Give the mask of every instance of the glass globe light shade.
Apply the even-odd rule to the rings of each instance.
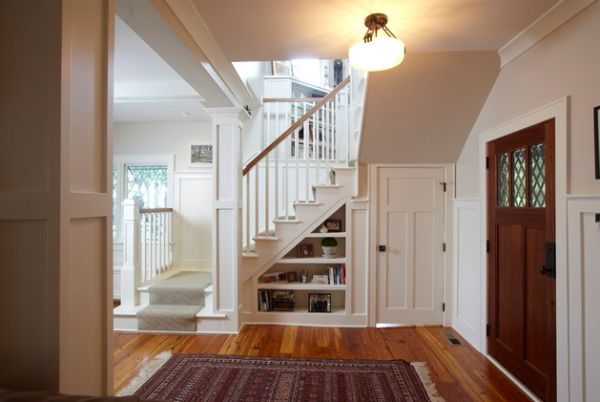
[[[392,68],[402,63],[405,55],[405,46],[403,42],[393,37],[380,36],[374,38],[369,42],[360,41],[349,48],[349,61],[352,67],[364,71],[380,71]]]

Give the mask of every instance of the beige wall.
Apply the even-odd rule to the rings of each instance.
[[[213,182],[211,167],[197,168],[189,168],[189,146],[194,143],[199,144],[212,143],[212,130],[211,121],[195,121],[189,122],[118,123],[115,124],[113,145],[114,156],[173,155],[175,160],[172,188],[173,192],[171,199],[175,213],[174,230],[175,265],[180,266],[207,269],[211,267],[212,253],[212,227],[213,217],[212,202]],[[115,259],[115,270],[123,262]]]
[[[595,2],[546,38],[508,65],[503,68],[476,122],[457,162],[457,197],[479,197],[478,168],[478,136],[481,132],[499,125],[523,114],[550,103],[566,95],[570,96],[569,155],[569,192],[575,194],[600,194],[600,182],[594,177],[593,107],[600,105],[600,53],[599,49],[600,27],[600,2]]]
[[[114,123],[114,129],[113,150],[115,155],[145,155],[149,154],[160,155],[171,154],[175,156],[175,172],[190,171],[188,162],[189,154],[189,146],[193,143],[207,144],[212,143],[211,122],[207,121],[179,122],[161,122],[143,123],[139,122],[123,123]]]

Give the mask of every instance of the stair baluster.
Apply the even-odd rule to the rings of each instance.
[[[348,84],[351,79],[347,78],[323,98],[265,99],[263,111],[264,123],[263,140],[266,145],[258,154],[247,163],[243,170],[246,179],[242,180],[243,192],[243,253],[248,254],[256,251],[251,236],[276,240],[273,234],[274,222],[289,221],[296,218],[290,209],[291,201],[309,203],[314,202],[313,186],[319,184],[328,180],[327,174],[332,167],[342,160],[343,152],[338,151],[339,143],[348,135],[338,133],[339,94]],[[250,174],[254,174],[254,180],[250,179]]]

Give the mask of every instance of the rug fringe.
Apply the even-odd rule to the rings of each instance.
[[[420,379],[423,384],[426,391],[431,402],[443,402],[445,401],[439,394],[436,386],[431,379],[430,373],[425,363],[421,362],[414,362],[410,364],[412,365]]]
[[[117,396],[125,396],[132,395],[170,359],[172,355],[171,352],[166,351],[159,354],[152,359],[143,366],[140,370],[137,376],[132,379],[128,384],[117,393]]]

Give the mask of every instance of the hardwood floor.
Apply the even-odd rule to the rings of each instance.
[[[413,362],[419,361],[427,363],[433,380],[436,384],[439,392],[447,401],[528,401],[527,397],[488,360],[469,345],[450,328],[436,327],[411,327],[380,329],[372,328],[333,328],[252,325],[244,326],[238,335],[163,335],[115,333],[114,338],[114,358],[115,390],[119,390],[132,379],[147,360],[164,351],[175,353],[199,353],[266,356],[356,359],[402,359]],[[443,334],[450,331],[464,343],[459,346],[451,345]]]

